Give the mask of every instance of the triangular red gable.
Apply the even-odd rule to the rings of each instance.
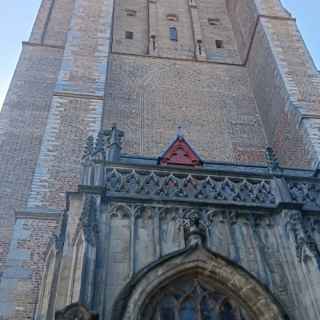
[[[196,153],[190,146],[182,136],[178,136],[175,141],[171,144],[159,159],[161,165],[178,165],[193,166],[197,166],[202,164],[200,157]]]

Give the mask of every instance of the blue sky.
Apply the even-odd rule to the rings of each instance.
[[[0,41],[1,45],[0,56],[0,109],[2,104],[18,59],[21,48],[21,41],[27,40],[31,30],[33,22],[41,0],[12,0],[8,1],[0,0]],[[311,53],[319,69],[320,69],[320,38],[319,34],[320,28],[320,21],[319,17],[320,7],[320,0],[282,0],[287,9],[289,9],[297,19],[300,30]]]

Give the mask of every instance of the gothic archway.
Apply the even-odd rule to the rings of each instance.
[[[240,320],[287,320],[288,318],[270,292],[255,278],[241,267],[204,247],[197,245],[179,251],[164,257],[157,262],[150,264],[135,276],[122,291],[115,302],[111,319],[116,320]],[[160,312],[168,312],[166,316],[162,316]],[[164,309],[161,311],[162,305]]]

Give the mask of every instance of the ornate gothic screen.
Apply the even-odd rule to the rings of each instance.
[[[148,320],[252,320],[241,306],[233,299],[220,291],[216,289],[204,280],[197,277],[189,278],[184,277],[174,281],[163,288],[153,297],[146,307],[141,318]]]

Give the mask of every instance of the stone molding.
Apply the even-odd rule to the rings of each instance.
[[[52,220],[59,221],[60,217],[62,216],[63,212],[62,210],[51,209],[45,208],[23,208],[23,209],[15,211],[15,219],[26,219],[47,220]]]
[[[240,299],[246,306],[255,319],[281,320],[288,319],[278,303],[269,291],[259,283],[260,282],[236,264],[200,245],[196,245],[188,248],[180,250],[163,257],[158,261],[147,266],[134,276],[119,294],[114,306],[111,319],[116,320],[142,320],[141,313],[148,301],[152,296],[155,291],[165,283],[182,275],[186,275],[195,273],[200,274],[224,288],[228,294],[236,293],[240,294]]]
[[[64,46],[52,45],[41,43],[32,42],[28,41],[23,41],[22,44],[23,45],[31,46],[36,47],[43,47],[57,49],[64,50],[65,47]]]
[[[56,91],[53,94],[53,96],[57,96],[69,98],[84,99],[95,100],[99,100],[104,101],[104,97],[99,95],[90,95],[77,93],[61,91],[62,92]]]

